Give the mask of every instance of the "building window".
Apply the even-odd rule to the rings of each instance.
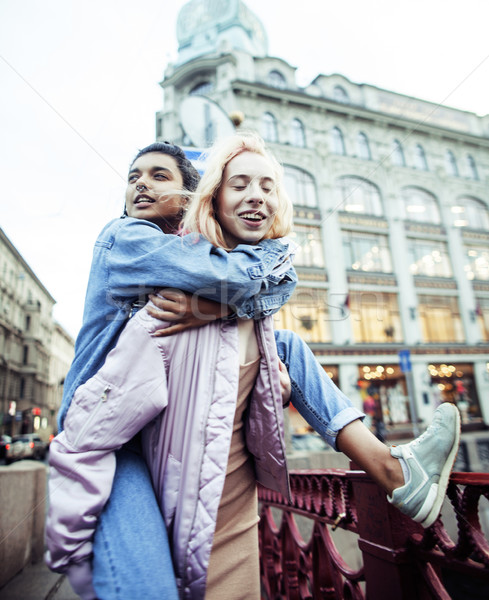
[[[356,343],[383,343],[402,342],[403,338],[397,295],[392,293],[355,291],[349,294],[349,306],[354,338]]]
[[[29,315],[27,315],[25,319],[25,330],[26,332],[30,331],[31,320],[31,316]]]
[[[305,130],[302,122],[299,119],[295,118],[291,122],[290,134],[291,140],[291,145],[299,147],[305,147],[306,143],[305,142]]]
[[[379,188],[367,180],[353,176],[347,176],[338,178],[335,184],[335,204],[341,211],[367,214],[365,215],[383,216],[383,210]]]
[[[28,346],[23,346],[23,352],[22,363],[23,365],[27,365],[28,363],[28,354],[29,354],[28,350],[29,350]]]
[[[468,280],[489,280],[489,248],[486,246],[471,246],[466,246],[466,259],[465,270]]]
[[[428,192],[420,188],[412,187],[405,187],[401,193],[405,220],[438,224],[440,223],[440,212],[436,198]]]
[[[317,199],[316,188],[314,178],[308,173],[295,167],[288,165],[284,165],[284,186],[294,206],[302,206],[314,208],[318,206]]]
[[[397,139],[393,141],[392,158],[392,163],[397,166],[406,166],[404,152],[401,143]]]
[[[346,155],[344,139],[342,131],[338,127],[334,127],[331,131],[331,149],[334,154],[342,155]]]
[[[214,84],[209,81],[205,81],[207,82],[202,82],[198,84],[191,89],[189,93],[189,95],[197,95],[204,96],[208,95],[212,92],[214,88]]]
[[[464,341],[464,336],[458,301],[456,297],[448,296],[438,296],[420,295],[418,298],[418,308],[423,340],[424,343],[429,343],[452,342],[460,343]]]
[[[392,273],[392,263],[387,236],[354,232],[350,231],[343,231],[343,245],[346,268],[357,271],[374,272]]]
[[[451,207],[451,211],[453,219],[453,225],[460,227],[466,227],[479,230],[489,230],[489,210],[485,203],[473,197],[460,197]]]
[[[163,131],[162,124],[162,119],[161,117],[157,117],[156,120],[156,137],[161,139]]]
[[[270,86],[280,89],[286,89],[286,80],[282,73],[276,70],[271,70],[268,76],[268,82]]]
[[[347,104],[350,102],[349,96],[345,89],[341,86],[338,85],[334,87],[333,92],[333,99],[338,102],[342,103]]]
[[[358,157],[365,160],[371,160],[371,155],[368,138],[365,133],[359,132],[357,139],[357,147]]]
[[[305,341],[311,343],[327,343],[332,341],[326,291],[312,288],[297,288],[289,301],[274,316],[274,325],[276,329],[288,329],[294,331]]]
[[[410,263],[410,272],[414,275],[418,275],[432,277],[452,277],[452,271],[446,245],[442,242],[416,239],[408,239],[408,255]]]
[[[324,256],[321,235],[321,231],[319,227],[299,224],[295,224],[294,229],[290,236],[298,246],[294,259],[295,266],[324,268]]]
[[[476,163],[474,159],[471,155],[467,155],[467,163],[469,175],[469,179],[470,178],[474,180],[479,180],[479,177]]]
[[[445,157],[446,166],[446,170],[447,174],[451,176],[458,177],[459,175],[456,159],[452,151],[448,150],[447,151]]]
[[[272,113],[267,112],[262,115],[262,136],[266,142],[277,142],[278,138],[277,129],[277,123],[275,118]]]
[[[423,148],[420,144],[416,144],[414,151],[414,165],[416,169],[428,171],[428,166],[426,157],[425,152]]]

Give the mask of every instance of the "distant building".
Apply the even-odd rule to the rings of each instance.
[[[9,435],[36,431],[46,440],[55,430],[55,417],[58,409],[63,382],[73,356],[74,341],[52,318],[52,309],[56,302],[0,228],[0,431]]]
[[[375,417],[393,429],[409,422],[411,413],[407,397],[406,375],[399,360],[399,350],[409,349],[416,411],[420,419],[429,420],[437,403],[445,399],[459,404],[467,428],[489,425],[489,116],[484,117],[363,84],[355,84],[340,74],[318,75],[307,87],[297,86],[294,67],[280,58],[268,55],[266,31],[257,17],[240,1],[191,0],[182,8],[177,21],[178,59],[167,67],[161,85],[164,95],[163,107],[156,115],[156,139],[168,139],[188,147],[200,146],[222,128],[228,130],[230,120],[242,130],[258,130],[284,165],[288,190],[295,206],[295,239],[301,246],[295,262],[301,280],[294,298],[277,316],[277,325],[296,330],[309,344],[330,376],[359,407],[370,406]],[[202,96],[195,111],[183,110],[192,96]]]

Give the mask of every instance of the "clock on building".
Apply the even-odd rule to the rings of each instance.
[[[190,0],[192,1],[183,6],[178,16],[177,23],[177,37],[180,47],[190,43],[193,37],[200,33],[209,31],[212,27],[218,29],[231,20],[238,13],[239,7],[239,0]]]

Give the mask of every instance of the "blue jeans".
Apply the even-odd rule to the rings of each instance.
[[[95,536],[94,549],[94,587],[100,600],[123,600],[137,598],[144,598],[149,600],[177,598],[174,576],[164,522],[155,498],[148,470],[141,456],[123,449],[117,453],[117,464],[115,480],[110,499],[101,516]],[[278,354],[288,370],[292,386],[291,402],[310,425],[335,449],[337,433],[349,423],[364,416],[333,383],[304,341],[295,333],[285,330],[275,331]]]
[[[277,330],[275,334],[278,356],[287,368],[292,386],[291,402],[311,427],[333,448],[337,451],[336,442],[337,434],[347,425],[356,419],[364,418],[364,414],[352,406],[351,402],[336,386],[320,364],[307,344],[294,332],[287,330]]]
[[[110,498],[101,515],[94,538],[93,553],[93,584],[99,600],[134,600],[140,598],[146,600],[177,600],[178,596],[166,528],[153,489],[149,472],[136,439],[130,442],[116,453],[117,463],[115,476]]]

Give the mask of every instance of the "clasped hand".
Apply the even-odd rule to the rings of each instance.
[[[231,314],[231,309],[226,305],[176,289],[170,288],[160,289],[156,294],[150,294],[149,298],[154,306],[147,306],[148,313],[155,318],[170,323],[170,325],[153,333],[153,337],[165,337],[193,328],[202,326]],[[291,383],[286,367],[279,358],[279,367],[280,385],[283,404],[288,404],[291,394]]]

